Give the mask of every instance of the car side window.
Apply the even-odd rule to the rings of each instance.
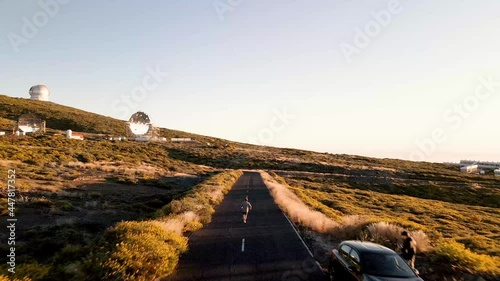
[[[348,258],[349,256],[349,252],[351,251],[351,247],[350,247],[347,245],[342,245],[340,249],[340,253],[344,258]]]
[[[350,252],[349,257],[350,255],[350,259],[358,265],[360,265],[360,258],[358,253],[353,249]]]

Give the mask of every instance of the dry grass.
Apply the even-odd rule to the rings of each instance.
[[[353,239],[370,240],[387,246],[397,251],[401,244],[400,232],[406,229],[417,244],[417,254],[426,253],[416,258],[426,263],[424,280],[443,280],[444,276],[462,276],[466,274],[480,275],[487,280],[497,280],[499,276],[500,260],[500,245],[498,239],[500,232],[500,214],[498,208],[479,206],[481,193],[473,200],[474,206],[467,205],[467,201],[459,204],[402,195],[387,194],[380,192],[356,188],[337,185],[333,177],[331,184],[323,174],[316,178],[312,175],[298,180],[292,176],[286,180],[275,174],[276,180],[299,197],[307,207],[322,211],[326,215],[338,222],[338,227],[329,233],[324,233],[335,239]],[[450,190],[442,197],[451,198],[455,190]],[[415,192],[409,188],[406,193]],[[291,181],[292,187],[286,183]],[[340,217],[338,211],[345,216]]]
[[[281,184],[274,181],[270,175],[264,172],[260,172],[262,177],[269,189],[274,200],[287,215],[295,222],[321,233],[326,233],[331,232],[339,225],[337,223],[322,213],[312,210],[307,206],[291,191]]]
[[[381,244],[388,245],[396,245],[400,242],[401,238],[401,232],[406,229],[392,223],[382,222],[378,222],[367,225],[367,229],[370,234],[372,241]],[[408,231],[409,235],[413,240],[416,244],[417,252],[427,252],[430,248],[430,244],[428,236],[421,230],[415,230],[413,231]]]

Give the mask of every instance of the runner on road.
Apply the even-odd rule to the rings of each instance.
[[[242,203],[241,207],[243,218],[243,223],[246,223],[247,221],[248,214],[249,212],[252,208],[252,206],[248,200],[248,195]]]

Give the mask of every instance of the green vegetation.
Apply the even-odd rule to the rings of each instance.
[[[149,216],[155,218],[136,221],[128,221],[120,222],[94,238],[86,231],[74,224],[66,224],[53,226],[48,228],[38,227],[32,229],[20,236],[18,240],[29,241],[18,248],[19,260],[18,269],[14,277],[32,280],[96,280],[100,279],[109,280],[150,280],[170,274],[177,264],[180,254],[187,250],[187,235],[210,221],[214,206],[219,204],[222,200],[224,195],[241,175],[242,171],[228,171],[213,175],[193,188],[179,194],[177,199],[164,206],[161,201],[152,200],[159,208],[151,210],[157,212]],[[54,202],[46,199],[36,201],[44,202],[42,206],[36,207],[49,209],[53,207],[68,208],[75,208],[67,199]],[[194,204],[183,204],[201,198],[208,199]],[[84,228],[93,228],[97,225],[79,225]],[[49,260],[49,263],[38,263],[36,260]],[[183,205],[181,209],[176,207],[179,203]],[[84,196],[94,197],[94,193]]]
[[[143,221],[141,222],[121,222],[111,229],[106,233],[102,242],[105,248],[112,244],[112,249],[107,253],[99,265],[103,267],[105,280],[130,280],[147,281],[170,274],[177,264],[180,254],[187,250],[187,239],[171,230],[167,230],[159,221]]]
[[[60,166],[79,166],[90,169],[95,168],[101,163],[108,163],[107,169],[114,172],[124,172],[126,167],[135,167],[142,164],[155,166],[161,168],[168,169],[175,166],[177,170],[184,171],[192,171],[196,172],[197,166],[183,161],[172,160],[162,144],[158,143],[113,142],[106,140],[91,140],[83,141],[71,140],[59,135],[54,136],[20,137],[13,141],[7,138],[0,138],[0,158],[15,161],[19,161],[31,167],[34,173],[29,175],[30,179],[42,178],[56,181],[59,180]],[[85,164],[97,163],[94,165],[85,165]]]
[[[488,278],[500,275],[498,268],[500,268],[500,210],[496,207],[489,207],[491,201],[485,200],[485,205],[476,194],[474,200],[463,200],[460,204],[448,202],[447,198],[453,198],[457,192],[454,188],[441,190],[443,200],[432,200],[425,198],[419,198],[418,187],[410,186],[401,187],[406,189],[405,193],[414,195],[389,194],[380,191],[381,186],[363,184],[359,187],[355,184],[344,182],[340,183],[337,177],[320,174],[309,174],[278,172],[284,179],[275,174],[273,175],[283,184],[289,184],[289,188],[306,204],[312,209],[320,212],[342,224],[343,219],[350,216],[362,216],[348,234],[344,233],[332,232],[334,238],[344,234],[343,239],[375,239],[366,236],[367,230],[378,222],[388,222],[395,227],[425,232],[431,238],[431,242],[435,247],[425,256],[448,266],[448,268],[442,268],[442,274],[450,274],[458,272],[468,272],[474,274],[481,274]],[[378,242],[395,248],[398,231],[392,231],[390,235],[386,233],[381,237],[374,237]],[[455,196],[454,201],[459,200],[460,196]],[[499,192],[494,187],[491,192]],[[390,225],[385,225],[386,232]],[[428,277],[431,281],[436,277]]]
[[[12,98],[4,95],[0,95],[0,111],[4,119],[17,120],[21,115],[29,113],[35,113],[38,117],[47,122],[47,127],[52,129],[61,130],[71,129],[75,131],[79,131],[91,133],[95,133],[121,135],[126,135],[126,126],[125,122],[111,118],[73,108],[60,105],[54,103],[18,98]],[[12,122],[0,122],[0,125],[4,125],[0,129],[12,131]]]
[[[187,250],[187,238],[181,235],[195,230],[210,222],[214,207],[222,201],[223,197],[241,175],[241,171],[231,171],[218,174],[199,184],[179,200],[175,200],[163,207],[154,220],[135,222],[122,222],[107,231],[101,240],[97,243],[96,250],[91,256],[92,266],[87,269],[87,275],[94,277],[102,276],[107,280],[151,280],[171,274],[177,264],[180,254]]]
[[[460,270],[473,273],[486,274],[494,276],[500,276],[500,257],[492,257],[487,255],[474,253],[474,252],[467,248],[462,244],[457,242],[452,239],[439,240],[432,257],[433,261],[444,266],[448,273],[453,273],[454,269],[453,267],[457,267]]]
[[[132,274],[138,262],[163,265],[146,271],[152,276],[167,274],[175,263],[177,254],[183,251],[183,235],[198,229],[210,221],[214,208],[238,173],[219,173],[224,169],[261,169],[275,171],[279,182],[290,185],[290,190],[312,209],[320,212],[333,221],[342,223],[349,217],[351,227],[342,229],[346,237],[369,238],[366,231],[371,227],[373,233],[394,233],[401,228],[425,232],[431,240],[431,250],[416,261],[434,269],[434,273],[423,272],[427,280],[442,280],[442,274],[458,276],[465,272],[481,274],[486,279],[494,275],[500,252],[500,181],[492,175],[481,176],[459,173],[457,166],[363,157],[249,145],[167,129],[159,129],[160,137],[185,137],[195,139],[192,143],[158,143],[114,142],[104,139],[108,135],[127,136],[126,122],[52,103],[0,96],[0,130],[11,131],[14,123],[22,114],[33,113],[46,120],[48,134],[33,136],[0,136],[0,173],[6,175],[7,169],[16,168],[16,186],[19,192],[17,215],[30,227],[19,231],[21,244],[18,248],[20,273],[14,276],[21,279],[26,276],[34,280],[80,280],[102,278],[144,278]],[[139,248],[153,250],[137,242],[137,237],[147,236],[152,244],[167,241],[175,255],[165,256],[165,248],[137,258],[129,250]],[[85,133],[86,141],[68,140],[62,135],[66,129]],[[5,194],[0,194],[0,214],[7,215]],[[94,261],[100,260],[105,267],[83,261],[90,251]],[[451,267],[434,267],[436,260]],[[135,231],[144,223],[146,232]],[[380,243],[394,244],[394,239],[388,242],[381,238]],[[157,228],[159,224],[165,226],[164,231]]]
[[[127,122],[109,117],[54,103],[20,98],[14,98],[0,94],[0,131],[13,131],[15,122],[24,114],[35,114],[40,118],[46,122],[47,131],[51,133],[63,133],[68,129],[78,132],[84,132],[86,137],[95,137],[98,135],[129,136]],[[222,141],[217,139],[175,130],[160,129],[159,133],[161,137],[171,138],[178,137],[182,138],[186,137],[195,139],[200,142],[204,143],[209,142],[213,145],[217,146],[222,146]]]
[[[212,208],[217,205],[222,201],[224,196],[236,181],[243,173],[239,171],[235,171],[233,172],[228,172],[217,175],[196,186],[189,193],[178,200],[174,200],[164,207],[163,207],[158,216],[167,216],[171,217],[182,216],[183,214],[192,213],[196,219],[191,219],[192,223],[186,225],[189,229],[189,231],[194,231],[198,229],[195,226],[199,227],[210,222],[212,214],[216,211]]]

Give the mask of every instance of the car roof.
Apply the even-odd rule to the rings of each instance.
[[[340,245],[340,246],[345,245],[347,245],[355,249],[360,253],[367,253],[367,252],[371,253],[392,254],[396,254],[394,251],[384,246],[371,242],[364,241],[346,240],[348,241],[343,241]]]

